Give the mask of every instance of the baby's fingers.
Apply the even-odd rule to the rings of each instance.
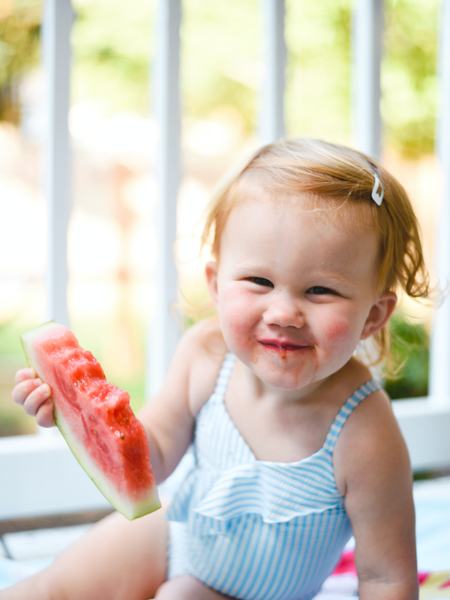
[[[36,414],[36,420],[38,424],[43,427],[51,427],[55,424],[54,413],[54,409],[53,400],[49,399],[42,404],[41,404]]]
[[[28,378],[18,382],[14,387],[12,391],[12,397],[13,401],[19,404],[24,405],[27,398],[31,393],[39,387],[43,385],[42,380],[36,377],[32,379]],[[41,389],[41,394],[43,391]]]
[[[12,392],[12,399],[17,403],[23,406],[24,410],[30,415],[35,417],[38,424],[44,427],[49,427],[55,424],[53,413],[53,402],[51,396],[51,390],[49,386],[36,376],[36,372],[32,369],[26,368],[16,372],[16,384]]]
[[[24,409],[29,415],[36,416],[41,407],[49,400],[51,394],[49,386],[46,384],[41,384],[28,394],[23,404]]]
[[[35,416],[41,405],[47,401],[51,397],[51,392],[49,386],[41,381],[39,378],[23,381],[19,383],[14,387],[12,395],[14,401],[23,406],[25,411],[29,414]]]
[[[42,383],[27,396],[23,404],[25,411],[30,415],[35,417],[38,424],[44,427],[49,427],[54,425],[53,410],[53,402],[51,398],[51,391],[48,385]]]
[[[23,368],[18,370],[16,373],[15,378],[15,382],[18,383],[29,379],[33,379],[37,377],[37,375],[34,369],[30,368],[26,367],[28,368]]]

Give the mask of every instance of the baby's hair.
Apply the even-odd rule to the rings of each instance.
[[[209,208],[202,237],[202,245],[209,245],[214,259],[219,260],[222,234],[229,215],[235,205],[245,197],[245,191],[255,186],[274,197],[294,197],[298,193],[310,199],[309,205],[319,210],[327,209],[324,200],[334,210],[333,217],[337,214],[347,226],[361,225],[376,228],[379,238],[378,286],[381,293],[402,289],[411,298],[427,298],[430,293],[428,273],[425,264],[417,219],[407,194],[402,185],[376,161],[363,153],[345,146],[307,138],[287,138],[260,148],[227,182],[213,200]],[[385,366],[389,372],[390,346],[388,331],[386,327],[374,335],[378,353],[375,362],[386,361]],[[372,197],[376,175],[384,190],[383,201],[379,207]]]

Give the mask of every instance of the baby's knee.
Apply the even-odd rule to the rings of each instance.
[[[198,600],[202,597],[202,593],[206,588],[195,578],[189,575],[184,575],[182,576],[175,577],[166,582],[159,588],[155,597],[155,600]]]
[[[155,600],[173,600],[178,597],[181,599],[184,596],[178,593],[183,591],[183,587],[180,583],[179,578],[175,578],[165,582],[162,586],[159,587],[155,596]]]

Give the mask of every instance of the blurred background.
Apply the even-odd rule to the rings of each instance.
[[[156,137],[152,90],[156,0],[75,0],[70,128],[73,156],[73,203],[69,232],[69,305],[71,324],[83,346],[88,347],[102,363],[110,380],[130,392],[135,409],[144,401],[146,337],[148,333],[150,299],[155,271],[155,159]],[[217,182],[243,153],[258,142],[259,94],[262,76],[262,28],[259,0],[230,0],[218,2],[184,0],[182,35],[182,149],[183,175],[178,204],[178,241],[174,252],[180,279],[179,316],[187,327],[206,302],[199,239],[204,209]],[[41,63],[41,27],[43,3],[37,0],[0,0],[0,436],[33,432],[34,425],[10,399],[14,371],[25,363],[18,335],[45,320],[45,300],[47,207],[43,193],[43,149],[45,93]],[[386,0],[382,73],[383,161],[409,191],[422,228],[426,259],[433,277],[435,229],[441,192],[440,175],[435,153],[437,95],[438,0]],[[286,102],[286,132],[352,144],[351,93],[351,36],[352,0],[286,0],[286,39],[288,52]],[[429,334],[432,315],[430,307],[404,301],[392,323],[395,351],[406,360],[400,378],[386,383],[393,399],[427,395]]]

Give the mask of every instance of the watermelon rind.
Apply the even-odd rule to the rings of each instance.
[[[111,504],[113,506],[126,517],[131,520],[157,510],[161,505],[156,491],[156,487],[152,490],[151,494],[140,501],[131,501],[127,498],[118,494],[117,490],[111,485],[109,481],[91,458],[84,448],[72,434],[69,426],[60,411],[55,410],[55,420],[58,428],[76,459],[99,490]]]
[[[133,500],[119,492],[111,483],[92,459],[82,444],[73,434],[70,426],[60,410],[54,404],[54,413],[55,423],[75,458],[95,485],[113,507],[130,520],[143,516],[160,508],[161,507],[156,486],[151,489],[148,494],[140,500]],[[35,339],[47,329],[62,328],[66,331],[65,327],[53,321],[49,321],[21,335],[21,341],[28,364],[33,368],[41,379],[46,380],[40,368],[39,361],[34,350],[33,343]]]
[[[33,341],[39,334],[47,329],[53,328],[60,325],[53,321],[48,321],[39,326],[24,333],[20,337],[21,343],[29,366],[33,368],[37,373],[41,379],[43,379],[37,359],[33,349]]]

